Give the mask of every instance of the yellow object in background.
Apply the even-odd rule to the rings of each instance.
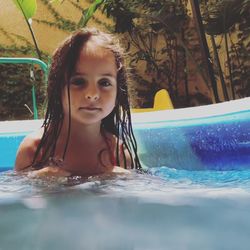
[[[157,111],[161,110],[172,109],[174,108],[171,100],[167,90],[165,89],[160,89],[155,95],[154,100],[154,104],[153,108],[149,108],[133,109],[132,110],[133,113],[146,112]]]

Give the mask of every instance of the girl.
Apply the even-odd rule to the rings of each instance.
[[[23,141],[18,149],[15,166],[15,170],[34,169],[38,175],[68,176],[75,175],[88,176],[120,171],[119,167],[141,169],[137,153],[137,147],[135,138],[133,134],[131,120],[127,86],[127,74],[121,49],[117,41],[110,35],[94,29],[85,29],[76,32],[67,39],[55,52],[52,59],[52,63],[48,79],[48,87],[47,91],[48,97],[47,109],[44,122],[41,130],[27,136]]]

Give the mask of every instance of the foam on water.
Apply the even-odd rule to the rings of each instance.
[[[179,170],[163,167],[159,168],[150,168],[148,174],[139,174],[135,172],[131,172],[131,174],[111,175],[100,176],[85,178],[76,177],[66,178],[49,178],[44,179],[34,178],[29,173],[17,174],[11,170],[1,173],[0,178],[0,201],[4,202],[3,197],[13,196],[27,197],[37,195],[61,192],[72,190],[84,190],[94,194],[98,194],[114,196],[114,195],[129,196],[133,195],[153,197],[160,196],[169,197],[170,194],[174,196],[187,194],[199,195],[203,197],[207,195],[210,197],[219,195],[230,196],[235,193],[238,197],[241,195],[250,195],[250,170],[234,171],[197,171]]]

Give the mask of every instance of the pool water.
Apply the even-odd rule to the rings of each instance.
[[[195,250],[249,249],[250,221],[250,170],[234,171],[192,171],[171,169],[163,166],[159,168],[151,168],[149,174],[141,174],[134,172],[128,175],[114,175],[84,179],[77,177],[69,179],[62,178],[41,180],[32,178],[28,174],[16,175],[14,171],[1,172],[0,177],[0,249],[54,249],[77,249],[149,249],[155,250],[159,249],[182,250],[188,249]]]

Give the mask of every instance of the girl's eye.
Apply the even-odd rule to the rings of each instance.
[[[70,84],[76,85],[77,86],[84,85],[86,82],[86,80],[82,78],[73,78],[70,80]]]
[[[108,79],[103,79],[99,80],[99,85],[103,87],[107,87],[112,85],[110,80]]]

